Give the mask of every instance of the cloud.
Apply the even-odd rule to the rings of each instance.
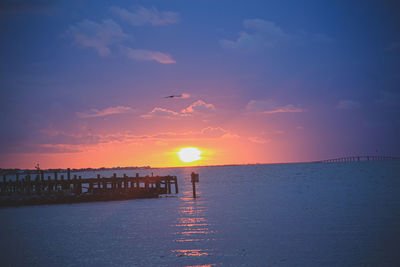
[[[293,105],[288,105],[284,106],[278,107],[272,110],[268,110],[261,113],[265,114],[284,113],[296,113],[303,112],[304,110],[300,108],[296,107]]]
[[[169,140],[200,140],[217,139],[238,138],[239,136],[227,130],[220,127],[207,127],[198,131],[178,132],[163,132],[145,135],[136,135],[130,131],[105,134],[97,134],[89,132],[73,133],[55,129],[54,127],[47,127],[34,134],[34,139],[28,140],[14,144],[7,144],[0,153],[42,153],[46,154],[59,153],[78,153],[83,151],[87,151],[91,149],[95,149],[100,145],[106,145],[114,143],[125,144],[142,144],[145,142],[153,142],[155,145],[162,146],[168,145]]]
[[[288,113],[295,113],[304,112],[304,109],[301,108],[297,106],[291,104],[285,105],[279,105],[273,101],[271,100],[262,101],[256,100],[251,100],[246,106],[246,110],[249,112],[254,112],[264,114]]]
[[[193,115],[204,115],[208,114],[213,111],[215,111],[215,107],[213,104],[209,104],[205,102],[202,100],[198,100],[190,105],[186,108],[178,112],[163,108],[159,107],[156,107],[150,112],[141,116],[142,118],[146,118],[161,117],[169,119],[176,119],[178,118],[189,117]]]
[[[227,132],[226,130],[220,127],[206,127],[201,130],[201,134],[209,136],[213,136],[216,137],[225,135]]]
[[[201,130],[201,135],[204,136],[211,138],[233,139],[239,138],[240,136],[236,134],[232,133],[225,129],[221,127],[206,127]]]
[[[129,143],[137,141],[146,141],[144,140],[153,141],[166,142],[172,139],[213,139],[233,137],[239,137],[227,130],[220,127],[206,127],[199,131],[179,132],[164,132],[146,135],[136,135],[130,132],[121,133],[105,134],[106,135],[88,133],[84,134],[77,134],[67,133],[63,131],[59,131],[55,134],[42,131],[44,138],[42,138],[40,144],[55,145],[94,145],[114,142],[125,143]]]
[[[207,113],[215,110],[215,106],[212,104],[208,104],[202,100],[199,100],[193,103],[189,106],[181,111],[183,113]]]
[[[335,108],[339,110],[353,110],[361,108],[361,104],[357,102],[350,100],[340,100],[337,104]]]
[[[265,46],[270,47],[275,45],[279,42],[289,39],[289,35],[285,32],[273,22],[260,19],[253,19],[249,20],[244,20],[243,25],[249,32],[243,31],[239,33],[239,37],[235,40],[224,40],[226,39],[220,41],[221,45],[226,48],[239,48],[252,49],[257,48],[261,46]]]
[[[266,139],[259,137],[249,137],[248,140],[254,143],[261,144],[265,144],[271,141],[269,140],[271,139]]]
[[[162,64],[172,64],[177,62],[168,54],[157,51],[146,50],[140,49],[132,49],[128,47],[122,46],[120,47],[121,51],[125,54],[130,58],[139,61],[155,61]]]
[[[101,23],[97,23],[90,20],[85,20],[75,25],[70,26],[64,35],[66,37],[72,38],[76,44],[82,47],[86,47],[95,49],[100,56],[108,56],[110,53],[110,45],[121,42],[129,37],[122,30],[120,26],[111,19],[107,19],[102,21]]]
[[[111,7],[111,11],[118,16],[123,20],[129,23],[134,26],[139,26],[149,24],[155,26],[163,26],[171,24],[175,24],[179,22],[179,15],[177,12],[167,11],[160,11],[155,8],[154,7],[150,9],[140,6],[135,9],[131,11],[126,9],[113,6],[115,7]]]
[[[71,145],[67,145],[59,144],[55,145],[51,144],[32,144],[26,143],[15,147],[11,147],[9,151],[6,152],[13,153],[19,153],[28,154],[32,153],[47,154],[70,153],[79,153],[83,151],[84,151],[81,146]]]
[[[163,140],[170,139],[218,139],[239,138],[239,136],[221,127],[208,127],[204,128],[199,131],[181,132],[182,133],[170,132],[162,133],[149,136],[150,139],[159,139]]]
[[[87,118],[98,117],[102,117],[115,114],[119,114],[131,112],[133,111],[130,107],[122,106],[117,106],[115,107],[111,107],[101,110],[95,108],[88,110],[90,111],[82,112],[76,112],[76,115],[80,118]]]
[[[299,31],[295,33],[290,33],[285,31],[274,22],[261,19],[247,19],[243,21],[243,27],[247,30],[239,32],[239,37],[235,40],[222,39],[220,42],[221,46],[228,49],[235,49],[254,50],[262,48],[269,48],[278,46],[284,44],[300,43],[306,40],[310,40],[320,42],[329,42],[331,41],[329,37],[323,34],[309,34],[304,31]]]
[[[224,139],[235,139],[240,138],[240,136],[236,134],[234,134],[227,132],[229,133],[225,133],[222,137]]]
[[[152,111],[147,114],[140,116],[143,118],[163,117],[166,118],[171,119],[178,118],[182,117],[182,114],[179,113],[174,111],[163,108],[157,107],[155,107]]]
[[[189,94],[183,93],[182,95],[181,93],[181,98],[187,99],[185,98],[189,98],[192,96]]]

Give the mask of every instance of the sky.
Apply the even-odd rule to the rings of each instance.
[[[400,5],[394,1],[307,1],[227,0],[94,1],[7,0],[0,3],[0,168],[33,168],[37,162],[43,168],[69,168],[129,166],[171,167],[175,166],[301,162],[357,155],[400,156]],[[200,148],[202,159],[191,163],[181,162],[177,153],[183,146]],[[164,98],[170,94],[180,97]]]

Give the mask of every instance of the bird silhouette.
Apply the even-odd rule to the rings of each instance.
[[[171,98],[178,97],[182,97],[182,95],[172,95],[164,97],[165,98]]]

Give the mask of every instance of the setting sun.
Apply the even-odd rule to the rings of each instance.
[[[193,162],[201,159],[201,156],[199,156],[203,153],[197,148],[193,147],[187,147],[183,148],[178,151],[178,155],[181,161],[185,162],[186,163]]]

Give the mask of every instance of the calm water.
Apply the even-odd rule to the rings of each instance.
[[[239,266],[400,266],[399,244],[400,238],[400,161],[395,161],[377,162],[313,164],[287,164],[225,167],[210,167],[152,170],[139,171],[143,174],[169,174],[178,176],[180,192],[176,197],[123,201],[7,208],[0,209],[0,246],[2,266]],[[200,182],[197,187],[199,199],[193,200],[190,179],[191,171],[200,173]],[[112,172],[103,172],[104,176],[111,176]],[[136,171],[124,172],[133,176]],[[84,176],[93,176],[92,172]]]

